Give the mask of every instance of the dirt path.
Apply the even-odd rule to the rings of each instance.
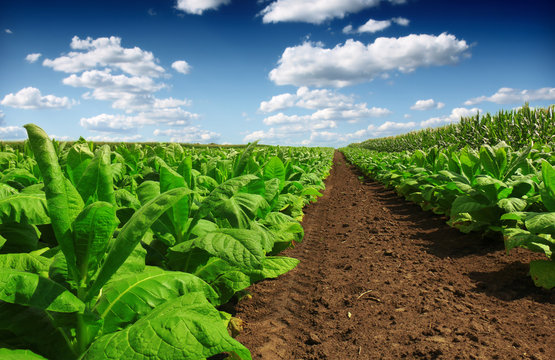
[[[421,211],[419,207],[400,199],[391,191],[374,182],[359,182],[357,173],[347,164],[342,154],[336,153],[333,168],[323,197],[307,208],[304,222],[305,238],[302,244],[283,253],[302,260],[296,269],[275,280],[268,280],[249,287],[253,299],[241,301],[237,306],[237,314],[245,323],[244,332],[237,338],[250,349],[254,359],[414,359],[555,359],[555,293],[535,288],[527,274],[527,262],[536,255],[520,249],[506,256],[502,244],[488,242],[475,235],[464,235],[448,227],[440,217]]]

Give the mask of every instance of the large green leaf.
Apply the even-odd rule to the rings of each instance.
[[[262,270],[253,270],[248,272],[253,282],[259,281],[268,278],[275,278],[279,276],[288,272],[296,267],[300,261],[296,259],[288,257],[280,256],[268,256],[262,261]]]
[[[542,175],[543,183],[544,187],[541,192],[541,198],[544,205],[550,212],[555,212],[555,168],[546,161],[542,161]]]
[[[39,255],[35,255],[30,253],[11,253],[9,254],[0,254],[0,268],[9,269],[20,271],[33,273],[47,276],[50,265],[53,260]]]
[[[87,143],[77,143],[72,146],[68,152],[67,157],[66,165],[67,173],[74,185],[78,184],[89,163],[94,156]]]
[[[101,288],[125,261],[150,227],[161,215],[188,193],[188,189],[182,188],[177,188],[160,195],[151,200],[140,208],[124,226],[113,243],[95,281],[87,293],[87,301],[97,295]]]
[[[117,226],[117,220],[114,206],[109,203],[99,201],[91,204],[82,211],[73,223],[73,233],[77,268],[79,272],[80,279],[86,283],[86,279],[91,279],[98,269],[106,251],[108,245]]]
[[[536,260],[530,262],[530,274],[536,286],[545,288],[549,290],[555,287],[555,261],[551,260]]]
[[[229,271],[223,273],[212,282],[210,284],[216,291],[219,295],[222,303],[227,303],[232,297],[237,292],[245,289],[251,285],[251,280],[249,276],[240,271],[237,270],[233,271]]]
[[[48,360],[41,356],[36,354],[29,350],[17,349],[15,350],[3,348],[0,348],[0,359],[7,360]]]
[[[285,167],[282,161],[278,157],[274,156],[268,162],[265,166],[263,171],[264,175],[264,180],[270,180],[275,178],[279,180],[280,184],[280,189],[282,189],[285,184]]]
[[[12,223],[25,224],[32,224],[37,225],[50,223],[50,218],[48,214],[46,198],[44,193],[18,193],[0,199],[0,224]]]
[[[526,217],[525,224],[527,229],[533,233],[540,234],[550,234],[555,237],[555,212],[550,212],[548,213],[529,213],[530,215]]]
[[[162,360],[187,359],[203,359],[224,352],[232,352],[242,359],[251,359],[250,352],[237,341],[230,337],[218,311],[206,300],[204,294],[196,292],[188,294],[158,306],[147,315],[123,330],[102,336],[95,341],[84,355],[83,360],[104,359],[158,359]]]
[[[0,344],[14,348],[31,348],[36,352],[48,357],[51,360],[62,360],[75,358],[77,354],[73,354],[68,342],[64,338],[70,339],[61,327],[59,327],[55,320],[61,313],[49,313],[42,309],[13,304],[2,301],[0,301]]]
[[[238,193],[227,199],[221,200],[214,209],[213,214],[214,217],[228,220],[231,225],[235,228],[248,228],[249,222],[257,217],[262,217],[264,211],[268,209],[269,206],[265,199],[261,196],[256,194],[242,193]]]
[[[60,285],[48,279],[35,274],[9,269],[2,268],[0,271],[0,300],[10,303],[36,307],[45,310],[60,312],[83,312],[85,304],[70,292]]]
[[[498,206],[502,208],[506,213],[523,211],[527,207],[527,203],[525,200],[518,198],[510,197],[512,198],[507,198],[499,200],[498,202]]]
[[[6,240],[2,248],[2,252],[6,253],[13,252],[27,252],[35,250],[37,247],[39,238],[42,235],[35,225],[29,225],[12,223],[14,224],[6,224],[0,225],[0,235]]]
[[[102,201],[107,202],[115,206],[116,204],[113,182],[110,153],[110,149],[108,145],[103,145],[96,153],[94,158],[89,163],[77,184],[77,189],[81,195],[84,202],[88,203],[96,201]]]
[[[44,186],[47,202],[49,215],[51,219],[52,226],[60,247],[67,259],[68,265],[71,273],[76,275],[75,255],[71,230],[71,226],[73,221],[81,211],[84,205],[81,197],[75,188],[71,183],[63,174],[59,165],[56,153],[51,141],[46,133],[39,127],[33,124],[28,124],[24,126],[27,131],[32,149],[44,180]]]
[[[102,294],[95,305],[95,309],[104,320],[103,333],[106,334],[119,330],[132,323],[149,313],[153,308],[170,300],[192,292],[201,292],[214,304],[218,304],[217,295],[208,284],[199,278],[191,274],[180,272],[166,271],[156,267],[148,267],[144,272],[126,277],[110,283],[103,288]]]
[[[244,175],[237,177],[233,178],[221,184],[215,189],[214,189],[206,199],[204,199],[199,208],[196,217],[201,218],[205,217],[219,205],[222,201],[227,200],[237,193],[241,188],[245,186],[252,181],[257,180],[258,177],[251,175]]]
[[[251,158],[251,156],[257,145],[258,141],[249,144],[246,149],[242,152],[240,157],[238,159],[234,165],[233,173],[233,177],[237,177],[243,174],[244,171],[247,166],[248,163]]]
[[[258,232],[252,230],[240,229],[221,229],[217,231],[208,233],[193,240],[193,245],[207,252],[212,255],[223,259],[233,265],[242,268],[253,269],[259,269],[262,267],[261,263],[264,258],[264,254]]]

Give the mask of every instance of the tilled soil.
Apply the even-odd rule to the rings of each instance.
[[[519,248],[506,256],[502,242],[482,239],[480,235],[465,235],[446,225],[444,218],[423,211],[417,206],[401,199],[378,183],[359,179],[360,174],[346,162],[343,155],[336,152],[332,171],[326,182],[324,196],[306,208],[304,221],[305,237],[302,244],[282,254],[302,260],[297,268],[275,280],[267,280],[249,287],[252,298],[243,300],[236,306],[236,316],[244,320],[244,330],[237,338],[251,350],[254,359],[462,359],[555,359],[555,292],[536,288],[527,274],[528,261],[542,257]]]

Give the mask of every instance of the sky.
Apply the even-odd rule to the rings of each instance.
[[[461,116],[518,108],[526,102],[539,107],[555,104],[555,3],[551,0],[508,1],[504,0],[171,0],[54,1],[0,0],[0,140],[18,140],[27,138],[22,125],[34,122],[58,140],[74,140],[80,137],[95,141],[170,142],[240,144],[257,140],[265,144],[341,147],[354,142],[458,122]]]

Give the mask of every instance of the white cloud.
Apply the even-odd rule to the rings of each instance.
[[[265,7],[260,13],[263,17],[263,23],[292,22],[306,22],[315,24],[319,24],[327,20],[335,18],[342,18],[351,13],[355,13],[367,8],[374,7],[380,4],[381,0],[276,0]],[[387,0],[390,2],[396,4],[404,3],[406,0]]]
[[[425,100],[417,100],[415,104],[409,108],[412,110],[419,110],[421,111],[433,109],[439,109],[443,108],[445,104],[441,102],[437,102],[433,99],[429,99]]]
[[[75,50],[83,50],[69,52],[68,54],[54,59],[46,59],[42,62],[44,66],[52,67],[54,70],[69,73],[77,73],[82,71],[91,70],[98,67],[112,67],[134,76],[145,76],[156,77],[160,76],[165,72],[163,68],[157,64],[157,60],[151,52],[143,50],[137,47],[131,48],[123,48],[121,45],[121,38],[113,36],[94,39],[88,37],[84,39],[74,36],[71,42],[70,47]]]
[[[8,34],[13,34],[12,30],[11,30],[7,28],[3,30],[5,31],[4,32]]]
[[[215,132],[210,131],[201,129],[197,126],[192,126],[176,129],[169,129],[165,130],[157,129],[152,133],[156,136],[164,136],[169,137],[169,141],[173,142],[188,143],[209,143],[217,141],[221,135]]]
[[[494,94],[490,96],[481,96],[467,100],[464,104],[468,106],[474,105],[486,101],[498,104],[519,103],[542,100],[555,100],[555,88],[550,88],[546,87],[535,90],[521,90],[510,88],[501,88]]]
[[[23,127],[17,126],[9,126],[5,127],[0,127],[0,139],[5,140],[14,140],[25,139],[27,136],[26,132]]]
[[[384,30],[392,25],[392,23],[403,26],[408,26],[410,22],[408,19],[400,17],[396,17],[389,20],[378,20],[370,19],[364,24],[360,26],[357,30],[353,30],[353,26],[349,24],[342,29],[343,33],[347,34],[360,33],[358,34],[365,33],[373,33],[378,32]]]
[[[36,62],[41,56],[41,53],[30,53],[32,54],[28,54],[25,59],[27,62],[32,63]]]
[[[176,71],[183,74],[187,74],[190,72],[191,68],[191,67],[187,62],[182,60],[179,60],[172,63],[171,67]]]
[[[315,86],[321,87],[326,86],[341,87],[372,80],[377,76],[389,71],[411,72],[420,67],[445,65],[457,63],[462,57],[468,56],[467,51],[469,47],[465,40],[459,40],[454,36],[443,32],[438,36],[423,34],[419,35],[413,34],[403,37],[395,38],[377,38],[373,43],[366,45],[361,42],[351,39],[330,49],[324,48],[322,44],[306,42],[301,45],[286,48],[278,63],[278,67],[270,71],[269,78],[278,85]]]
[[[215,10],[220,6],[229,4],[232,0],[177,0],[176,8],[190,14],[201,15],[204,11],[209,10]]]
[[[408,26],[410,24],[410,20],[402,17],[394,17],[396,18],[392,18],[391,20],[398,25],[403,26]]]
[[[475,116],[478,113],[483,111],[478,108],[470,108],[472,109],[464,108],[453,108],[450,115],[439,117],[433,117],[421,122],[420,123],[420,127],[424,128],[441,126],[453,123],[459,122],[462,116],[463,117]]]
[[[15,94],[11,93],[6,95],[0,103],[3,105],[23,109],[36,109],[59,108],[69,108],[77,103],[73,100],[71,100],[67,97],[59,97],[52,95],[48,95],[42,96],[42,95],[39,89],[32,87],[25,87]]]
[[[121,115],[101,114],[96,116],[88,118],[80,118],[80,125],[85,128],[89,130],[99,131],[106,132],[127,132],[125,131],[136,129],[137,125],[134,121],[132,117]]]
[[[378,21],[380,20],[369,19],[366,23],[359,27],[357,31],[360,33],[368,32],[369,33],[373,33],[381,31],[391,26],[391,21],[389,20],[384,20]]]
[[[136,134],[137,135],[125,136],[104,135],[100,135],[88,136],[85,138],[89,141],[98,142],[134,142],[138,141],[142,139],[142,135]]]

